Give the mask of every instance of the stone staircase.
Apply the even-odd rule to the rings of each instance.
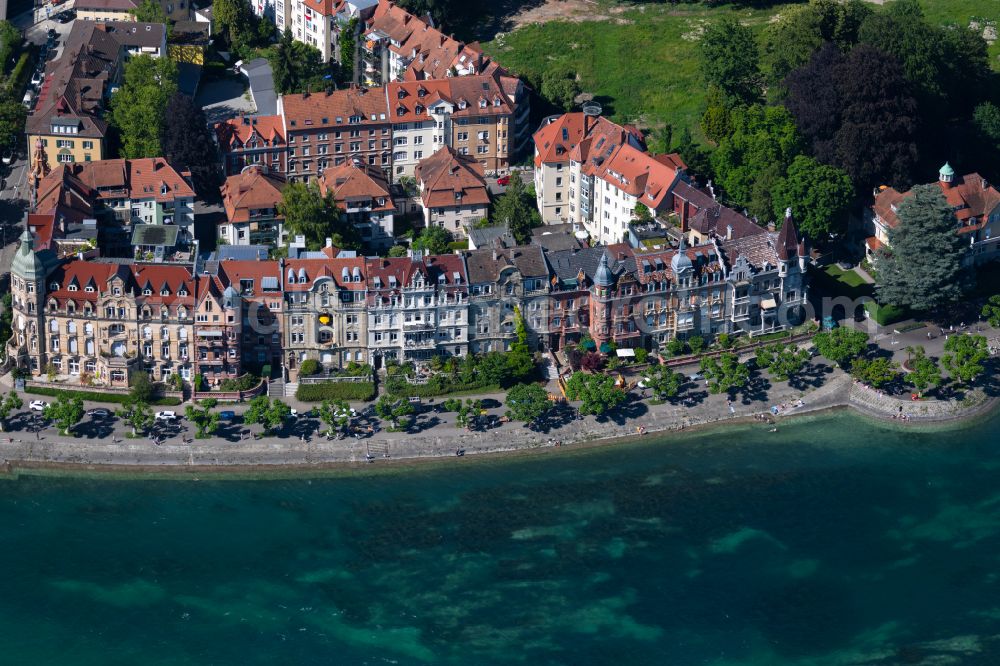
[[[274,399],[286,398],[295,396],[298,386],[298,382],[285,382],[281,379],[276,379],[269,382],[268,387],[268,396]]]

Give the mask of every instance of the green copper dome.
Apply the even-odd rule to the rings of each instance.
[[[33,249],[33,237],[30,231],[26,228],[20,237],[20,246],[12,261],[11,272],[15,275],[29,281],[38,281],[44,279],[47,273],[46,265]]]
[[[954,170],[947,161],[944,166],[942,166],[940,170],[940,174],[946,176],[954,176]]]

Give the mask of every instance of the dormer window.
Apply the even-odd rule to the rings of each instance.
[[[90,285],[89,285],[85,287],[85,292],[91,293],[94,292],[94,287]]]
[[[168,288],[164,287],[160,292],[160,296],[169,296],[170,293]]]
[[[76,284],[72,284],[68,286],[68,291],[74,292],[78,290],[78,288]]]
[[[397,98],[401,100],[405,98],[406,96],[405,90],[401,89],[397,92]]]
[[[480,99],[479,102],[479,107],[482,108],[486,108],[487,104],[485,99]]]
[[[50,283],[50,290],[53,291],[58,291],[60,287],[59,283],[57,282],[52,282],[54,283]]]
[[[497,107],[501,106],[501,100],[499,97],[495,97],[493,101],[493,107]]]
[[[166,195],[168,192],[168,188],[166,184],[162,184],[160,190],[161,195]]]
[[[113,288],[113,294],[116,296],[120,296],[122,293],[121,287],[116,286],[114,287]]]
[[[185,297],[189,294],[188,293],[183,287],[178,291],[178,296]]]
[[[149,288],[145,288],[143,291],[143,295],[148,296],[149,296],[152,294],[152,290]]]
[[[467,106],[467,102],[466,104],[465,100],[461,100],[458,105],[459,109],[465,109]]]

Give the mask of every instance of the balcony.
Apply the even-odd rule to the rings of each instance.
[[[406,331],[426,331],[435,329],[435,322],[431,321],[410,321],[403,323],[403,329]]]
[[[408,349],[428,349],[436,347],[436,341],[432,338],[409,338],[404,341],[404,347]]]

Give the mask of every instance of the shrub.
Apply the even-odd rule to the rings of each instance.
[[[646,362],[648,358],[648,351],[645,349],[640,347],[635,349],[635,359],[637,363],[641,364]]]
[[[386,382],[386,391],[391,395],[397,397],[407,397],[411,396],[422,397],[435,397],[454,393],[480,391],[486,392],[499,390],[499,385],[481,379],[469,382],[455,381],[430,381],[426,384],[410,384],[404,381],[396,380],[390,380]]]
[[[40,395],[55,397],[80,397],[83,401],[122,404],[129,400],[129,394],[107,393],[69,389],[60,389],[45,387],[25,386],[25,392]],[[174,397],[164,397],[151,400],[150,404],[158,406],[176,406],[181,404],[181,400]]]
[[[246,374],[234,379],[230,378],[222,380],[219,385],[218,390],[224,392],[248,391],[258,386],[261,382],[261,378],[254,375]]]
[[[22,53],[16,64],[12,70],[8,78],[8,88],[13,94],[18,94],[25,89],[32,71],[31,54],[27,51]]]
[[[264,380],[271,378],[272,370],[272,366],[269,364],[264,364],[261,369],[261,376]]]
[[[309,376],[317,374],[319,371],[319,363],[314,359],[309,359],[302,361],[300,368],[300,374],[304,376]]]
[[[375,386],[373,382],[321,382],[323,383],[300,384],[296,392],[296,398],[301,401],[308,402],[317,402],[327,400],[343,400],[366,401],[372,400],[375,396]]]

